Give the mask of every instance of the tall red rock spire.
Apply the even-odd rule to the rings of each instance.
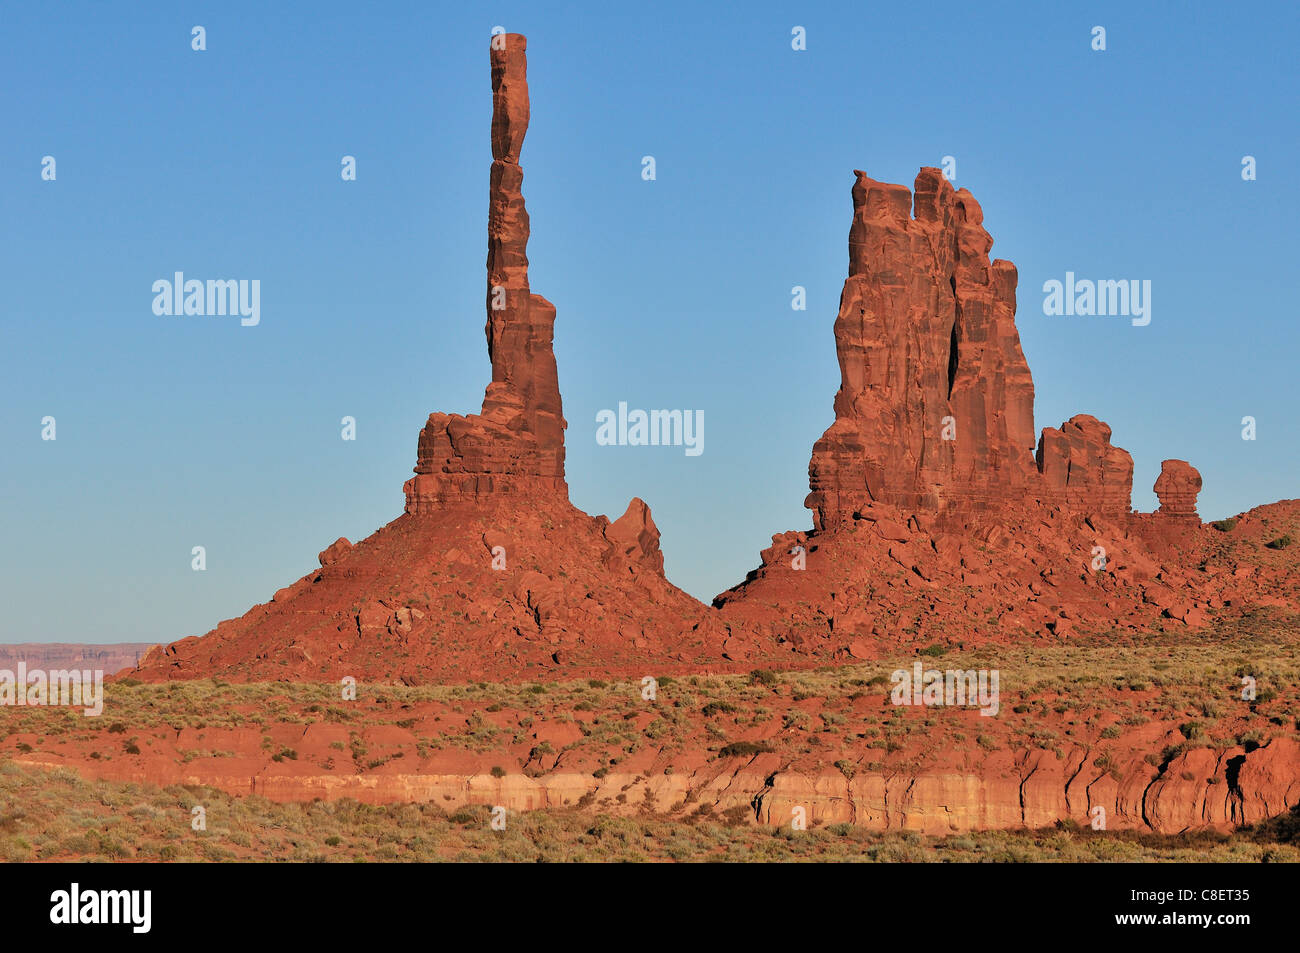
[[[518,162],[530,115],[526,69],[526,38],[518,34],[495,35],[490,52],[493,96],[487,266],[486,335],[493,377],[486,390],[481,415],[431,414],[419,438],[416,476],[405,484],[407,513],[427,512],[449,502],[501,495],[538,494],[568,498],[564,474],[564,421],[553,348],[554,305],[530,291],[527,252],[529,219],[522,193],[523,172]]]

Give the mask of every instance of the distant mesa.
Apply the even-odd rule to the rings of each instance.
[[[1198,470],[1185,461],[1173,459],[1163,461],[1161,472],[1153,488],[1160,502],[1158,511],[1160,515],[1176,519],[1200,521],[1196,509],[1196,500],[1202,485],[1202,479]]]
[[[111,643],[99,644],[77,643],[12,643],[0,644],[0,670],[17,671],[19,663],[24,663],[29,671],[40,669],[47,671],[68,670],[98,670],[108,675],[135,667],[146,652],[155,647],[154,643]]]

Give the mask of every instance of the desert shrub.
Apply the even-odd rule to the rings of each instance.
[[[453,824],[466,825],[475,823],[480,821],[480,813],[478,809],[470,806],[465,806],[460,808],[449,816],[448,820]]]
[[[722,817],[728,826],[737,826],[744,823],[753,812],[751,808],[745,805],[738,805],[725,809],[722,813]]]
[[[1237,521],[1235,517],[1212,522],[1211,525],[1217,530],[1221,532],[1228,532],[1235,528]]]
[[[1275,550],[1280,550],[1289,546],[1293,541],[1291,536],[1285,534],[1265,544],[1267,548]]]
[[[769,745],[750,741],[737,741],[724,746],[719,752],[719,757],[734,757],[738,756],[751,757],[760,753],[766,753],[773,750]]]
[[[712,701],[705,705],[702,710],[702,714],[707,718],[720,713],[734,713],[739,711],[739,707],[732,703],[724,701]]]

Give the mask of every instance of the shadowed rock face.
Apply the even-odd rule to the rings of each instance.
[[[982,208],[965,188],[956,192],[938,169],[923,167],[916,179],[914,195],[903,186],[877,182],[858,170],[852,192],[854,212],[849,238],[849,268],[834,329],[842,380],[835,402],[836,421],[815,444],[809,469],[811,491],[806,501],[818,531],[851,523],[854,513],[873,501],[917,511],[963,511],[1018,504],[1029,498],[1080,506],[1111,515],[1128,514],[1133,463],[1127,453],[1110,445],[1110,428],[1091,417],[1079,415],[1058,429],[1046,429],[1034,458],[1033,384],[1015,325],[1017,271],[1012,263],[988,258],[993,239],[984,228]]]
[[[431,414],[419,438],[416,474],[405,486],[406,512],[417,514],[457,500],[526,494],[568,497],[564,474],[564,421],[553,348],[554,305],[529,290],[527,247],[531,227],[522,192],[523,172],[518,162],[530,115],[526,68],[526,38],[517,34],[500,35],[490,53],[493,90],[492,154],[489,191],[486,334],[493,375],[485,394],[481,415]]]

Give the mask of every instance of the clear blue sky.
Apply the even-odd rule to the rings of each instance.
[[[1188,458],[1204,473],[1201,516],[1214,519],[1298,493],[1297,320],[1297,5],[1079,4],[626,4],[299,4],[255,3],[6,4],[0,39],[0,270],[0,640],[164,641],[209,630],[312,569],[317,552],[341,534],[357,540],[400,514],[419,429],[429,411],[477,412],[487,380],[483,295],[491,98],[487,46],[493,25],[528,35],[533,120],[523,152],[533,288],[557,305],[556,350],[568,427],[568,478],[576,505],[616,517],[634,494],[647,499],[661,528],[669,578],[705,601],[742,578],[775,532],[811,526],[804,500],[810,447],[830,422],[838,375],[831,329],[846,268],[852,169],[910,186],[919,167],[957,157],[957,181],[981,201],[997,255],[1020,267],[1019,328],[1037,389],[1038,428],[1086,411],[1104,419],[1136,460],[1134,505],[1149,511],[1161,459]],[[1142,329],[1122,318],[1044,317],[1041,284],[1069,270],[1082,277],[1151,279],[1154,319]],[[180,269],[190,277],[260,279],[261,325],[243,329],[236,318],[154,316],[151,283]],[[595,414],[618,405],[705,411],[705,452],[595,445]],[[358,181],[340,180],[341,156],[357,156]],[[208,571],[190,571],[192,546],[207,547]],[[1258,441],[1239,439],[1244,414],[1258,418]],[[791,286],[808,288],[808,310],[791,311]],[[1241,180],[1242,156],[1257,157],[1258,181]],[[358,440],[340,440],[342,416],[357,418]],[[656,156],[658,180],[642,181],[640,158]],[[43,416],[57,417],[57,441],[39,439]],[[1090,49],[1092,26],[1107,28],[1107,51]],[[193,25],[207,28],[207,51],[191,51]],[[790,49],[793,26],[807,28],[807,50]],[[57,180],[41,181],[44,155],[56,157]]]

